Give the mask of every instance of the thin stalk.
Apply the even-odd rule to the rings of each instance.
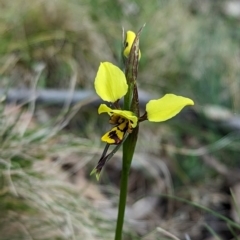
[[[133,131],[128,137],[124,143],[123,144],[123,153],[122,170],[121,177],[120,196],[119,200],[118,213],[117,222],[115,234],[115,240],[121,240],[122,238],[122,233],[124,220],[126,203],[127,198],[128,186],[128,181],[129,173],[133,156],[137,140],[138,128],[138,127],[133,130]]]
[[[121,177],[120,196],[119,200],[118,213],[116,229],[115,234],[115,240],[121,240],[122,238],[123,222],[124,224],[125,209],[127,196],[128,182],[128,177],[130,168],[126,167],[128,166],[123,166],[125,165],[123,161],[123,163]]]

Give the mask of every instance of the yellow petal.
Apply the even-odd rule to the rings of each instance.
[[[97,94],[105,101],[111,102],[115,102],[119,99],[123,97],[127,92],[128,88],[127,82],[124,74],[119,68],[111,63],[107,62],[103,62],[105,63],[100,63],[100,64],[95,80],[95,89]]]
[[[111,117],[112,113],[113,109],[112,109],[105,104],[101,104],[98,109],[98,114],[104,113],[108,113]]]
[[[131,123],[131,124],[134,129],[137,125],[138,119],[134,114],[133,112],[124,110],[118,110],[109,108],[106,104],[101,104],[99,107],[98,112],[99,114],[103,113],[107,113],[111,116],[112,114],[116,114],[124,118],[128,119]]]
[[[135,33],[131,31],[127,31],[126,34],[125,44],[125,48],[123,52],[124,56],[128,58],[129,55],[134,41],[136,36],[136,34]],[[141,53],[139,49],[139,61],[141,57]]]
[[[102,136],[101,140],[109,144],[116,144],[116,145],[121,143],[125,134],[128,129],[128,122],[126,119],[124,122],[113,128],[108,132],[104,135]]]
[[[194,105],[194,103],[191,99],[180,96],[177,96],[173,94],[166,94],[165,96],[157,100],[152,100],[147,103],[146,108],[147,116],[149,121],[154,122],[158,122],[165,121],[173,117],[179,113],[185,106],[190,105]]]

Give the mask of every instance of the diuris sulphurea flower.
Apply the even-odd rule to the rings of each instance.
[[[101,140],[106,143],[110,145],[117,145],[121,144],[123,140],[126,133],[131,134],[133,128],[134,128],[141,122],[145,120],[152,122],[160,122],[165,121],[173,117],[179,113],[185,106],[194,104],[192,100],[188,98],[183,97],[172,94],[167,94],[163,97],[159,99],[155,100],[150,100],[146,105],[146,109],[144,115],[138,118],[132,111],[124,110],[120,109],[118,102],[126,93],[128,88],[125,77],[124,73],[116,66],[108,62],[104,62],[100,64],[95,81],[95,89],[97,93],[102,99],[111,103],[116,108],[111,108],[104,104],[99,105],[98,114],[107,113],[109,116],[109,123],[113,125],[113,128],[102,136]]]
[[[99,162],[95,169],[93,171],[99,180],[101,170],[105,163],[120,146],[128,135],[132,133],[133,129],[137,127],[142,122],[145,120],[152,122],[160,122],[165,121],[175,116],[187,105],[194,105],[194,102],[188,98],[171,94],[167,94],[161,98],[149,101],[146,105],[145,112],[142,116],[137,116],[134,111],[123,109],[119,106],[119,100],[128,93],[129,87],[125,74],[120,68],[109,62],[104,62],[100,64],[94,83],[96,92],[101,99],[110,103],[111,107],[110,107],[105,104],[101,104],[98,109],[98,114],[107,113],[109,116],[109,123],[114,126],[106,133],[102,136],[101,141],[108,143]],[[132,46],[134,43],[136,36],[132,31],[128,31],[126,35],[125,48],[123,52],[124,56],[128,58],[132,52]],[[112,153],[107,155],[107,151],[110,145],[116,145],[116,146]],[[131,101],[138,101],[134,95]],[[140,58],[140,50],[138,50],[138,61]],[[136,82],[134,83],[135,90],[137,88]]]
[[[109,62],[101,63],[95,80],[95,89],[97,93],[103,100],[108,101],[114,106],[116,102],[117,102],[126,94],[128,86],[126,83],[125,75],[123,73],[118,67]],[[156,100],[151,100],[147,103],[146,108],[146,113],[144,118],[140,117],[141,120],[148,120],[152,122],[160,122],[165,121],[173,117],[181,111],[184,106],[189,105],[193,105],[193,101],[191,99],[179,96],[172,94],[166,94],[164,97]],[[115,125],[112,130],[107,133],[102,137],[102,141],[111,144],[119,144],[123,138],[124,133],[127,131],[131,134],[131,129],[136,127],[138,122],[138,118],[130,111],[118,109],[114,109],[109,107],[105,104],[100,104],[98,111],[99,114],[103,113],[107,113],[110,117],[109,123]],[[116,136],[112,133],[116,131],[116,135],[121,137],[115,142],[111,135]]]
[[[138,137],[139,126],[143,121],[147,120],[151,122],[160,122],[168,120],[178,114],[185,106],[195,104],[192,100],[188,98],[171,94],[167,94],[161,98],[151,100],[146,104],[145,113],[140,117],[137,82],[138,68],[138,64],[141,57],[141,53],[139,47],[139,39],[142,29],[136,34],[131,31],[127,31],[123,44],[122,58],[124,65],[124,71],[109,62],[104,62],[100,64],[94,83],[96,92],[101,99],[109,103],[110,104],[101,104],[98,109],[98,114],[107,113],[109,116],[109,124],[113,125],[109,131],[102,136],[101,140],[106,143],[106,145],[96,167],[93,170],[91,174],[95,174],[98,181],[102,169],[108,160],[123,146],[122,157],[122,165],[118,214],[115,235],[115,240],[122,240],[122,234],[128,187],[128,179],[136,145]],[[122,107],[119,100],[124,97],[124,102]],[[109,147],[113,145],[113,150],[108,154]]]

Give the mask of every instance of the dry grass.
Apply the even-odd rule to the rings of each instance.
[[[39,128],[31,119],[31,123],[23,134],[21,132],[24,121],[32,117],[28,113],[22,114],[15,109],[11,112],[8,108],[7,114],[2,115],[2,125],[1,137],[7,128],[9,133],[1,147],[1,159],[0,163],[1,175],[1,213],[0,221],[1,235],[0,239],[103,239],[112,239],[114,227],[111,222],[102,215],[98,208],[97,202],[107,202],[106,198],[102,196],[98,188],[88,182],[83,171],[86,165],[99,151],[97,145],[94,152],[93,146],[96,144],[86,139],[77,138],[72,135],[59,135],[56,131],[52,137],[51,126]],[[79,169],[77,178],[79,184],[74,184],[71,182],[72,176],[68,171],[63,171],[64,167],[71,162],[78,162]],[[16,119],[17,115],[18,121],[13,120],[14,125],[10,130],[9,119]]]

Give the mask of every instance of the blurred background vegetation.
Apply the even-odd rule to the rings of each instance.
[[[141,127],[140,136],[130,178],[128,206],[124,239],[173,239],[169,233],[181,239],[201,240],[206,239],[236,239],[239,234],[240,179],[239,175],[240,127],[240,26],[240,2],[236,0],[201,0],[155,0],[60,0],[56,1],[42,0],[0,0],[0,88],[33,89],[46,89],[93,90],[93,83],[100,61],[109,61],[119,65],[122,37],[122,27],[136,31],[146,22],[140,41],[142,56],[139,68],[138,80],[139,88],[157,98],[167,93],[173,93],[192,98],[196,106],[187,109],[178,117],[166,123],[149,125],[145,122]],[[120,151],[108,164],[99,183],[89,177],[89,173],[98,160],[104,146],[100,141],[100,137],[108,127],[104,117],[99,117],[94,107],[81,109],[87,102],[82,102],[72,107],[65,103],[62,107],[49,105],[37,105],[34,101],[6,104],[2,95],[0,111],[1,116],[0,125],[1,144],[0,161],[0,239],[86,239],[113,240],[121,165]],[[167,195],[176,196],[185,200],[175,199]]]

